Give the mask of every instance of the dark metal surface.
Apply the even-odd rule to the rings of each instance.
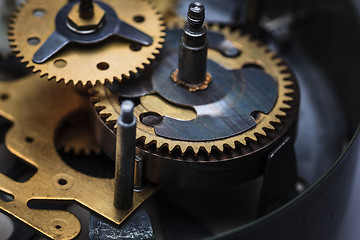
[[[162,122],[153,126],[157,135],[169,138],[190,141],[203,141],[220,139],[237,135],[247,130],[256,125],[255,119],[250,115],[255,112],[269,113],[276,102],[278,90],[276,81],[262,70],[252,69],[247,69],[231,71],[226,70],[216,63],[210,60],[208,62],[208,70],[213,78],[212,82],[208,88],[204,91],[190,92],[183,88],[175,84],[166,78],[174,67],[172,59],[177,56],[172,54],[167,56],[164,61],[161,61],[159,68],[154,71],[153,83],[155,91],[161,96],[169,101],[182,106],[193,107],[197,114],[197,118],[190,121],[182,121],[164,116]]]
[[[296,159],[294,149],[294,144],[290,137],[286,137],[269,155],[267,159],[266,167],[264,173],[262,186],[260,196],[259,202],[259,206],[257,210],[257,217],[262,216],[278,208],[286,203],[296,196],[295,185],[297,176],[296,165]]]
[[[188,85],[200,85],[204,83],[206,79],[207,67],[207,54],[208,50],[207,31],[205,26],[203,26],[204,21],[205,17],[205,6],[197,2],[195,3],[190,3],[187,18],[187,23],[183,31],[183,35],[180,41],[179,53],[178,58],[178,70],[179,68],[178,74],[179,80]]]
[[[133,114],[134,105],[131,101],[127,100],[122,103],[121,108],[121,114],[117,122],[117,128],[116,135],[117,135],[116,144],[115,176],[114,203],[115,207],[122,210],[126,210],[130,208],[133,204],[134,175],[135,157],[136,122],[137,121]]]
[[[68,14],[76,2],[71,1],[60,10],[57,15],[55,20],[56,30],[44,43],[33,56],[33,61],[36,63],[43,63],[70,43],[92,44],[102,41],[114,35],[133,42],[143,45],[148,46],[153,43],[153,38],[126,23],[120,20],[113,9],[108,5],[102,2],[95,1],[94,3],[98,4],[106,12],[103,26],[96,31],[88,34],[82,34],[72,31],[67,25],[67,18]]]
[[[255,112],[269,113],[273,107],[277,99],[278,91],[278,87],[276,82],[272,77],[261,70],[256,69],[228,70],[211,60],[207,60],[207,70],[212,76],[212,81],[206,90],[191,92],[173,82],[170,77],[172,73],[176,68],[178,59],[177,48],[178,37],[182,35],[181,30],[168,30],[165,44],[164,45],[162,56],[154,68],[151,79],[153,91],[170,102],[195,109],[197,115],[196,119],[189,121],[184,121],[164,116],[160,122],[153,126],[157,135],[168,138],[190,141],[203,141],[220,139],[237,135],[257,125],[251,114]],[[122,91],[120,87],[116,88],[121,84],[111,85],[110,89],[115,91],[117,94]],[[138,94],[144,94],[143,88],[140,87]],[[129,92],[133,92],[131,87]],[[138,86],[133,85],[134,89]]]
[[[155,238],[151,223],[149,216],[143,208],[140,208],[131,215],[121,226],[114,226],[108,223],[104,220],[94,215],[90,216],[89,236],[89,240],[124,240],[128,239],[139,240],[151,240],[155,239]]]
[[[355,165],[360,156],[360,138],[357,131],[352,142],[346,151],[326,174],[315,184],[298,197],[281,208],[262,218],[249,224],[219,235],[210,239],[242,239],[253,240],[262,239],[265,235],[267,240],[288,239],[300,240],[307,239],[311,240],[326,239],[336,239],[338,226],[341,222],[346,205],[347,197],[352,186],[353,176]]]
[[[218,51],[223,55],[227,57],[236,57],[240,55],[241,53],[241,51],[234,46],[231,42],[225,39],[224,35],[221,34],[217,32],[212,31],[208,31],[207,35],[208,39],[209,48],[211,48]]]

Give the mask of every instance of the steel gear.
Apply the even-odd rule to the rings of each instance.
[[[211,141],[182,141],[166,138],[156,135],[153,127],[141,123],[140,118],[141,113],[149,111],[156,112],[161,115],[168,116],[184,120],[189,120],[195,118],[197,114],[192,111],[165,101],[155,95],[146,95],[140,98],[140,104],[136,106],[134,113],[139,121],[137,129],[137,139],[143,141],[145,147],[152,145],[156,146],[156,152],[167,148],[171,154],[175,149],[180,149],[183,155],[188,149],[197,155],[201,149],[209,154],[214,148],[221,152],[225,151],[223,147],[235,149],[238,144],[245,146],[250,142],[257,142],[260,138],[265,137],[271,133],[276,131],[276,126],[282,123],[282,119],[286,119],[288,110],[297,112],[298,104],[295,100],[292,95],[297,87],[292,75],[287,67],[279,57],[265,46],[247,36],[241,35],[240,31],[232,32],[227,28],[221,29],[217,26],[213,26],[210,30],[222,33],[234,46],[241,50],[242,54],[235,58],[230,58],[223,56],[220,52],[210,49],[208,54],[210,59],[218,63],[228,69],[238,69],[250,66],[260,68],[270,75],[277,81],[278,87],[278,95],[276,103],[271,111],[267,114],[260,113],[256,118],[256,126],[238,135],[219,140]],[[113,127],[119,115],[120,109],[118,96],[114,94],[107,88],[102,86],[97,86],[94,90],[96,94],[92,99],[96,102],[95,107],[108,126]]]
[[[121,20],[127,23],[152,37],[153,41],[152,45],[139,47],[123,40],[118,40],[113,38],[96,44],[96,47],[85,47],[74,45],[68,46],[44,63],[40,64],[34,63],[32,59],[40,44],[44,42],[55,30],[55,18],[62,7],[67,4],[68,0],[45,1],[47,0],[30,0],[21,6],[14,15],[13,21],[9,27],[9,38],[10,44],[17,57],[21,58],[21,62],[25,63],[29,68],[33,68],[33,72],[40,72],[41,76],[46,76],[50,79],[54,79],[58,82],[63,80],[66,84],[72,82],[76,85],[94,85],[98,82],[103,83],[121,79],[125,77],[129,77],[131,73],[136,73],[150,63],[155,57],[158,54],[164,40],[164,27],[160,16],[149,2],[145,0],[136,0],[132,1],[120,0],[104,0],[102,1],[112,7]]]

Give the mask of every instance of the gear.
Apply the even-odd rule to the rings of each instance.
[[[70,115],[65,121],[61,128],[60,126],[59,134],[56,139],[56,148],[65,152],[66,153],[73,153],[79,155],[83,153],[86,155],[94,154],[98,155],[101,153],[101,149],[95,138],[95,134],[92,127],[92,123],[87,119],[91,119],[90,116],[88,104],[86,104],[86,108],[80,110]]]
[[[202,148],[208,155],[214,148],[223,153],[224,147],[235,149],[237,144],[245,146],[250,142],[256,142],[262,137],[266,137],[268,133],[276,131],[276,126],[282,123],[282,119],[287,118],[287,112],[291,110],[297,112],[298,104],[292,96],[296,87],[293,77],[288,68],[279,57],[278,57],[265,46],[261,46],[258,42],[251,40],[249,36],[242,36],[240,32],[232,32],[227,28],[221,29],[217,26],[213,26],[210,30],[222,33],[228,41],[241,50],[242,54],[238,57],[232,58],[225,57],[219,52],[209,48],[209,58],[228,69],[237,69],[249,67],[254,67],[262,69],[277,81],[278,89],[278,96],[276,102],[271,111],[267,114],[259,113],[256,117],[256,126],[240,134],[222,139],[211,141],[182,141],[158,136],[155,132],[153,127],[141,123],[141,114],[145,112],[155,112],[163,116],[167,116],[181,120],[188,120],[196,118],[194,111],[168,102],[156,95],[146,95],[140,98],[140,104],[136,106],[134,113],[139,121],[137,129],[137,139],[144,141],[144,147],[154,144],[157,152],[166,147],[170,153],[176,149],[180,149],[183,155],[189,148],[196,156]],[[93,99],[101,117],[105,120],[108,126],[113,127],[120,112],[120,108],[118,96],[105,87],[99,86],[94,89],[96,93]]]
[[[50,79],[55,78],[57,82],[64,80],[65,84],[72,82],[76,85],[94,85],[98,82],[102,83],[109,82],[116,80],[120,81],[124,77],[128,78],[131,73],[136,73],[150,63],[159,52],[165,37],[164,28],[160,16],[153,7],[145,0],[135,0],[131,1],[121,0],[103,0],[102,2],[111,6],[122,21],[127,23],[152,37],[153,43],[149,46],[141,46],[132,44],[126,41],[113,38],[97,43],[95,47],[85,47],[77,45],[71,45],[67,46],[47,61],[41,64],[34,63],[33,57],[39,48],[49,37],[55,30],[55,24],[55,19],[59,11],[69,1],[65,0],[48,1],[46,0],[30,0],[22,5],[14,15],[13,22],[9,27],[9,38],[10,44],[16,54],[27,67],[32,68],[34,72],[40,72],[41,76],[46,76]]]

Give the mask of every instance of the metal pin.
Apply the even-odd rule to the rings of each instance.
[[[140,192],[144,190],[143,175],[143,157],[139,155],[136,155],[135,160],[135,168],[134,185],[134,191],[136,192]]]
[[[178,67],[179,71],[179,79],[183,82],[191,86],[200,85],[205,82],[206,78],[207,68],[207,54],[208,50],[207,31],[205,26],[203,25],[205,17],[205,9],[204,5],[198,2],[190,3],[187,16],[187,23],[184,28],[183,35],[180,42]]]
[[[115,178],[114,201],[114,206],[119,209],[124,210],[131,208],[133,201],[134,177],[135,153],[136,124],[136,119],[133,114],[134,105],[133,102],[126,100],[121,105],[121,114],[117,122],[117,126],[116,155]]]
[[[93,0],[81,0],[80,2],[79,9],[79,13],[81,18],[85,19],[89,19],[93,17],[94,15],[94,11]]]

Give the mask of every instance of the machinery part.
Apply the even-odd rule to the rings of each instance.
[[[140,192],[144,190],[143,172],[144,167],[143,164],[143,157],[140,155],[136,155],[135,159],[134,184],[134,191],[136,191]]]
[[[83,22],[85,23],[78,24],[79,19],[75,20],[77,7],[74,3],[70,2],[61,9],[58,13],[55,20],[56,29],[46,40],[42,46],[36,51],[33,57],[33,62],[40,64],[46,61],[67,45],[71,43],[92,44],[103,41],[112,36],[118,36],[135,43],[147,46],[151,45],[153,41],[151,37],[124,22],[117,18],[115,11],[107,4],[100,2],[96,2],[95,9],[99,9],[98,12],[103,11],[102,13],[98,13],[98,21],[91,23]],[[74,28],[70,27],[66,24],[70,22],[73,23]],[[105,21],[106,25],[101,23]],[[85,27],[91,27],[88,29]]]
[[[89,104],[87,103],[79,110],[67,117],[64,123],[59,128],[57,136],[55,141],[57,149],[65,152],[66,153],[73,153],[77,155],[83,154],[87,155],[94,154],[99,155],[101,152],[101,148],[97,142],[93,128],[93,125],[91,121],[89,121],[91,115],[90,112],[91,110]]]
[[[116,147],[115,178],[114,201],[114,206],[119,209],[126,210],[130,208],[133,204],[134,176],[135,157],[136,123],[137,121],[133,114],[134,105],[131,101],[127,100],[122,103],[121,108],[121,114],[118,119],[116,132],[117,136]]]
[[[113,206],[114,180],[97,178],[85,175],[68,166],[60,157],[55,149],[54,142],[56,131],[61,122],[70,114],[80,109],[88,102],[88,98],[78,93],[72,88],[32,76],[28,76],[18,80],[0,83],[0,95],[9,96],[0,100],[0,115],[14,123],[10,130],[6,134],[6,147],[16,156],[37,169],[36,173],[25,183],[16,182],[0,173],[0,190],[14,197],[11,202],[0,201],[0,210],[21,221],[48,237],[54,239],[71,239],[77,236],[81,229],[78,219],[71,213],[60,210],[34,209],[28,206],[29,202],[44,201],[71,201],[77,203],[116,224],[120,224],[126,218],[147,198],[157,189],[154,185],[148,184],[146,189],[140,193],[134,193],[133,207],[126,211],[120,211]],[[93,193],[96,188],[96,194]]]
[[[183,154],[190,148],[196,155],[201,149],[209,153],[215,148],[221,152],[224,151],[224,147],[234,149],[240,144],[246,146],[248,141],[257,141],[258,138],[268,135],[269,131],[275,131],[274,125],[280,124],[283,118],[286,118],[288,110],[293,109],[296,114],[298,106],[297,88],[292,75],[281,59],[279,58],[265,46],[259,46],[259,43],[250,40],[249,36],[241,36],[239,32],[231,33],[229,29],[225,29],[221,30],[215,26],[211,30],[217,32],[222,32],[226,39],[241,50],[241,55],[235,58],[226,57],[216,50],[209,49],[209,58],[214,61],[210,64],[219,64],[217,70],[221,70],[223,66],[229,69],[245,69],[248,75],[260,73],[253,69],[246,69],[253,66],[262,69],[270,76],[276,80],[277,86],[272,92],[277,91],[278,95],[274,95],[276,103],[263,111],[271,111],[266,114],[259,114],[252,126],[252,128],[235,136],[230,135],[216,141],[188,141],[181,139],[183,141],[160,137],[154,132],[154,128],[138,123],[137,139],[143,139],[145,147],[154,142],[157,150],[164,147],[168,148],[170,153],[178,148]],[[130,92],[134,92],[134,96],[123,96],[122,85],[115,84],[111,88],[112,91],[124,97],[140,97],[140,104],[135,107],[135,114],[141,123],[140,115],[145,112],[149,112],[153,111],[162,116],[167,116],[168,112],[172,112],[172,116],[179,119],[184,118],[190,120],[193,110],[176,105],[176,106],[168,102],[152,95],[145,95],[146,91],[150,91],[155,86],[148,86],[138,87],[143,90],[138,94],[130,88]],[[99,111],[100,116],[105,118],[107,123],[110,128],[119,115],[118,97],[109,90],[104,87],[98,86],[93,91],[98,93],[92,98],[96,102],[95,106]],[[168,30],[167,44],[173,42],[171,46],[175,46],[178,39],[179,33],[175,33],[176,30]],[[178,114],[174,116],[174,111],[179,113],[184,110],[186,114]],[[169,88],[164,88],[160,95],[164,94]],[[225,74],[223,69],[218,75]],[[170,81],[164,80],[162,84]],[[232,75],[228,75],[230,79]]]
[[[64,0],[56,1],[32,0],[22,6],[15,15],[9,31],[9,39],[14,52],[30,68],[35,72],[41,71],[41,76],[47,75],[49,79],[56,78],[57,83],[63,79],[66,84],[71,81],[75,84],[86,85],[86,84],[95,85],[96,82],[105,83],[105,81],[112,82],[116,80],[120,80],[124,77],[128,78],[131,73],[136,73],[150,63],[155,57],[162,45],[164,34],[160,16],[147,1],[137,0],[129,2],[122,0],[106,0],[95,3],[106,12],[105,17],[106,24],[95,32],[86,34],[78,33],[70,30],[66,24],[67,20],[67,14],[75,3]],[[142,46],[132,41],[148,45],[150,39],[143,41],[145,34],[152,37],[153,43],[149,46]],[[87,45],[86,46],[70,45],[59,51],[71,41]],[[108,37],[114,34],[120,36],[128,41]],[[41,64],[38,63],[44,61],[55,53],[57,53],[47,61]],[[36,16],[37,11],[44,14],[40,17]],[[54,26],[48,22],[55,22]],[[121,16],[121,21],[116,17]],[[39,49],[39,43],[43,43]],[[123,61],[126,56],[127,61]]]
[[[153,230],[149,216],[143,208],[139,208],[125,222],[119,227],[115,227],[94,215],[90,215],[89,238],[91,240],[96,240],[101,239],[105,240],[110,239],[122,239],[145,240],[154,240],[155,238]]]
[[[8,30],[7,26],[11,18],[12,13],[13,13],[16,8],[17,5],[21,2],[23,2],[23,0],[4,0],[0,2],[0,59],[6,58],[10,56],[11,52],[8,41]]]
[[[205,17],[205,6],[197,2],[195,3],[190,3],[187,18],[187,23],[184,28],[184,32],[180,42],[179,55],[178,68],[178,72],[174,72],[178,75],[178,79],[177,83],[182,83],[186,86],[191,87],[196,87],[204,84],[207,78],[207,61],[208,43],[206,35],[207,33],[206,27],[203,25]]]
[[[177,43],[181,37],[182,33],[179,29],[168,29],[163,51],[151,70],[145,71],[136,77],[139,84],[135,85],[133,80],[106,86],[98,86],[91,90],[95,93],[93,100],[99,116],[97,135],[103,149],[109,156],[113,156],[115,149],[115,140],[113,130],[114,124],[120,112],[120,103],[125,97],[139,101],[135,108],[134,113],[139,122],[137,129],[137,148],[144,154],[145,166],[144,175],[146,179],[163,184],[195,188],[226,184],[232,184],[247,181],[264,173],[267,154],[279,144],[284,136],[295,134],[295,126],[299,104],[299,93],[296,81],[288,68],[283,61],[267,48],[252,40],[247,36],[241,36],[239,32],[232,32],[228,29],[220,29],[215,26],[208,30],[224,34],[226,40],[236,47],[241,54],[236,57],[226,57],[218,50],[209,48],[208,70],[215,69],[212,84],[204,91],[190,92],[179,87],[168,78],[176,67],[178,47]],[[250,107],[247,114],[249,120],[233,126],[231,133],[222,126],[219,131],[217,126],[211,128],[216,122],[220,123],[221,117],[212,121],[207,120],[209,128],[205,125],[200,124],[184,134],[184,128],[173,127],[174,132],[158,131],[165,122],[170,129],[173,123],[188,126],[198,118],[199,112],[196,105],[209,107],[209,103],[217,103],[225,109],[209,111],[220,113],[230,113],[231,106],[237,114],[247,108],[239,106],[244,102],[239,101],[239,97],[243,97],[246,91],[252,91],[251,84],[245,88],[244,82],[252,83],[262,81],[256,91],[263,88],[264,95],[257,93],[255,99],[266,95],[268,100],[254,107]],[[211,94],[211,90],[216,92],[212,97],[199,97],[195,101],[192,94]],[[179,98],[179,91],[188,93],[187,97]],[[232,85],[229,81],[236,83],[229,91],[225,86]],[[251,94],[243,100],[248,102]],[[250,112],[255,110],[260,110],[255,114]],[[246,119],[239,117],[236,121]],[[247,89],[243,93],[240,89]],[[216,79],[222,79],[218,83]],[[213,178],[215,172],[217,177]],[[204,117],[206,112],[204,107]]]

